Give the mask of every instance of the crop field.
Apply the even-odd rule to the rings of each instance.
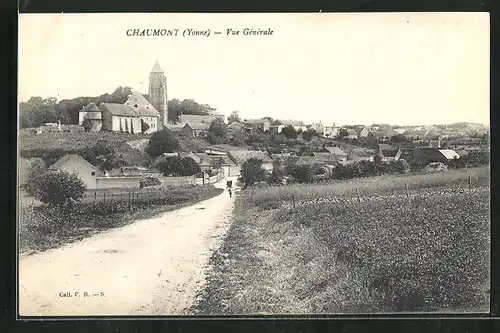
[[[253,192],[249,199],[252,205],[257,206],[263,205],[274,206],[284,201],[291,201],[293,196],[296,201],[303,201],[324,198],[329,198],[349,196],[350,197],[360,195],[360,197],[384,194],[405,194],[407,191],[412,192],[416,190],[428,188],[468,188],[470,182],[472,187],[484,186],[488,186],[490,181],[489,168],[485,167],[479,167],[477,168],[457,169],[446,172],[426,174],[394,175],[387,175],[375,177],[359,178],[347,181],[332,181],[328,183],[311,185],[309,184],[303,184],[263,188]]]
[[[114,148],[118,148],[125,142],[143,139],[149,139],[150,135],[140,134],[101,132],[97,133],[91,132],[55,133],[32,134],[27,130],[24,129],[19,131],[19,150],[21,151],[25,150],[44,149],[51,150],[56,148],[64,150],[78,150],[92,147],[99,141],[103,140],[109,143]]]
[[[490,193],[487,169],[478,168],[431,175],[414,175],[321,185],[286,186],[281,188],[266,188],[244,192],[237,199],[238,214],[229,233],[222,253],[214,256],[214,267],[209,286],[196,308],[202,314],[230,313],[235,314],[314,314],[417,312],[487,312],[489,307],[490,259]],[[287,201],[277,206],[268,204],[263,198],[269,197],[269,191],[294,192],[305,204],[296,204],[295,208]],[[355,188],[364,188],[364,194],[359,201]],[[470,190],[467,185],[469,173],[475,180]],[[405,184],[412,184],[413,190],[407,197]]]

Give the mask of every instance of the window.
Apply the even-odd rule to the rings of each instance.
[[[96,172],[94,171],[92,171],[91,174],[93,176],[95,176]]]

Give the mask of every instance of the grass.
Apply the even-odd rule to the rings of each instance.
[[[284,207],[262,210],[265,201],[253,202],[255,206],[250,206],[252,192],[243,193],[237,197],[234,221],[220,250],[214,254],[208,286],[193,309],[199,314],[210,315],[216,314],[251,315],[260,314],[314,314],[417,312],[488,312],[489,302],[490,233],[489,190],[480,184],[469,191],[443,191],[443,184],[460,184],[470,171],[483,182],[484,169],[444,172],[440,177],[421,175],[375,180],[369,185],[368,179],[362,180],[372,196],[384,194],[398,184],[408,182],[423,190],[410,198],[403,195],[373,200],[312,204],[294,209]],[[302,191],[320,196],[352,194],[350,181],[328,185],[327,190],[321,185],[301,186]],[[269,188],[254,191],[254,198],[267,196]],[[280,191],[291,191],[286,186]]]
[[[19,213],[19,250],[21,254],[36,251],[42,251],[88,237],[101,231],[124,226],[139,219],[150,218],[164,212],[169,211],[193,204],[218,195],[224,190],[216,188],[212,185],[204,185],[202,186],[183,186],[171,191],[158,192],[154,195],[143,196],[136,200],[130,202],[109,201],[105,203],[101,201],[94,205],[93,202],[84,202],[75,206],[71,209],[43,206],[32,208],[20,202]]]
[[[457,186],[468,187],[469,177],[470,175],[473,186],[485,186],[489,184],[489,169],[485,167],[477,167],[479,168],[458,169],[445,172],[429,174],[419,173],[406,175],[402,174],[387,175],[374,177],[359,178],[346,181],[334,181],[324,184],[300,184],[288,186],[270,187],[257,191],[249,198],[252,205],[258,206],[264,203],[268,205],[275,204],[284,200],[290,200],[292,193],[297,201],[324,197],[351,196],[357,195],[358,191],[362,195],[370,195],[374,193],[405,193],[407,184],[410,190],[426,188],[445,187],[452,187]]]

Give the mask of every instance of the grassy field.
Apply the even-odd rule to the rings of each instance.
[[[370,192],[371,196],[381,195],[381,199],[312,204],[294,209],[284,207],[276,208],[269,207],[263,198],[270,198],[270,191],[295,191],[296,195],[322,197],[336,195],[352,196],[353,182],[331,184],[258,189],[253,192],[242,192],[237,198],[234,221],[223,246],[212,258],[213,269],[206,289],[200,296],[200,300],[193,308],[198,314],[312,314],[416,312],[488,312],[489,297],[490,237],[489,188],[484,186],[487,169],[470,169],[434,175],[423,175],[357,180],[357,186],[364,184],[365,193]],[[408,199],[405,194],[384,199],[387,192],[411,182],[417,193]],[[475,174],[477,182],[471,190],[460,190],[469,173]]]
[[[19,214],[19,253],[26,253],[34,251],[41,251],[51,248],[58,247],[64,244],[85,238],[104,230],[120,227],[142,218],[149,218],[164,212],[180,208],[218,195],[224,190],[216,188],[212,185],[190,186],[177,187],[174,191],[152,192],[147,195],[145,191],[137,191],[144,194],[137,199],[120,201],[116,200],[107,202],[99,201],[95,204],[90,201],[75,205],[72,209],[68,209],[44,206],[31,207],[27,205],[28,201],[20,201]]]
[[[387,175],[374,177],[358,178],[347,181],[332,181],[328,183],[311,185],[307,184],[301,184],[286,186],[268,187],[255,192],[249,199],[249,203],[256,206],[267,205],[272,206],[284,200],[291,200],[292,193],[297,201],[327,197],[332,197],[355,196],[358,192],[361,196],[368,195],[386,193],[398,193],[402,194],[406,193],[406,185],[410,191],[427,188],[452,187],[460,187],[467,188],[470,178],[472,186],[484,186],[488,185],[490,180],[489,174],[489,168],[483,167],[476,168],[457,169],[442,173],[428,174],[424,173],[400,174]]]
[[[19,150],[45,149],[50,150],[56,148],[67,150],[76,150],[88,148],[92,148],[98,141],[103,140],[110,144],[114,148],[118,148],[124,143],[135,140],[144,139],[149,139],[150,135],[142,134],[119,133],[107,132],[101,132],[97,133],[91,132],[59,133],[44,133],[39,135],[30,133],[29,130],[23,129],[19,131]]]

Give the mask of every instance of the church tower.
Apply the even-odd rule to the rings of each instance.
[[[150,102],[153,106],[160,114],[158,128],[158,131],[168,124],[168,110],[167,87],[167,82],[165,74],[161,68],[158,61],[156,61],[150,73],[149,80],[149,94]]]

